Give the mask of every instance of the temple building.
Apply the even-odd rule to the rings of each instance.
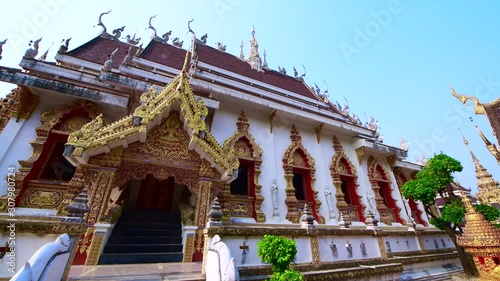
[[[35,41],[19,63],[20,69],[0,66],[0,80],[16,87],[0,104],[0,169],[9,173],[0,186],[0,246],[9,240],[7,225],[16,223],[16,264],[23,265],[38,247],[67,232],[76,242],[71,259],[73,265],[122,264],[170,262],[203,262],[211,239],[217,234],[227,244],[242,277],[268,274],[270,270],[257,255],[257,243],[266,233],[292,237],[297,243],[296,267],[303,272],[312,272],[323,280],[344,277],[390,280],[430,273],[445,274],[460,265],[452,242],[446,234],[430,226],[422,204],[402,198],[400,187],[421,169],[420,165],[406,161],[407,150],[382,143],[375,118],[364,124],[345,107],[329,100],[328,95],[304,83],[305,73],[289,75],[284,68],[271,69],[260,52],[255,29],[251,32],[248,56],[242,48],[238,56],[227,53],[222,42],[210,47],[206,35],[199,39],[194,35],[184,48],[179,38],[170,39],[168,33],[158,36],[150,20],[152,39],[143,44],[134,39],[120,40],[123,28],[108,32],[100,16],[102,34],[71,50],[67,39],[61,46],[53,62],[38,58],[40,39]],[[0,277],[12,276],[7,267],[8,247],[0,251]],[[88,210],[80,206],[87,200]],[[75,219],[84,214],[83,221]]]

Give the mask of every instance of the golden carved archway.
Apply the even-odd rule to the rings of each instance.
[[[310,204],[313,211],[313,215],[320,224],[324,224],[325,220],[319,211],[321,204],[322,204],[317,195],[319,192],[314,189],[315,175],[315,161],[308,152],[302,143],[302,139],[298,130],[292,125],[290,137],[292,142],[290,146],[286,150],[282,161],[285,174],[286,187],[285,191],[286,195],[285,203],[288,209],[286,217],[289,220],[294,223],[298,223],[304,203],[297,200],[293,180],[294,182],[294,171],[298,169],[304,172],[305,180],[305,184],[304,188],[308,195],[306,195],[306,201]]]
[[[337,206],[338,210],[343,213],[345,219],[353,221],[364,221],[363,212],[363,207],[361,203],[362,196],[357,195],[357,189],[359,185],[357,183],[358,176],[356,167],[352,163],[346,154],[344,149],[337,137],[334,134],[333,139],[333,146],[335,153],[332,159],[330,170],[336,192]],[[346,196],[348,196],[349,204],[346,200]],[[345,190],[343,191],[343,186]]]
[[[130,179],[141,180],[151,175],[158,180],[165,180],[173,176],[176,183],[185,185],[189,190],[191,194],[195,194],[197,199],[194,222],[199,229],[194,238],[186,242],[185,248],[191,252],[187,252],[183,261],[200,261],[203,251],[203,237],[202,230],[206,223],[208,207],[210,202],[219,191],[221,183],[218,179],[220,175],[207,160],[200,158],[196,152],[188,149],[190,139],[187,132],[183,130],[178,112],[172,110],[169,116],[165,118],[148,132],[148,137],[144,143],[138,142],[132,143],[125,148],[121,146],[112,149],[107,153],[102,153],[91,157],[88,162],[92,168],[84,169],[84,181],[89,182],[89,204],[91,211],[86,215],[87,223],[106,223],[109,218],[106,214],[110,213],[113,206],[110,197],[111,191],[116,188],[123,188]],[[97,251],[87,258],[86,264],[94,264],[98,259],[99,251]],[[90,246],[91,249],[102,247],[104,242],[100,241],[94,246]]]
[[[379,161],[372,156],[368,160],[368,175],[372,188],[374,192],[376,207],[380,214],[380,221],[390,226],[394,222],[398,222],[403,224],[402,220],[399,215],[400,209],[395,200],[390,193],[393,191],[392,187],[392,183],[390,179],[389,180],[389,175],[379,162]],[[383,192],[384,197],[380,196]]]
[[[236,124],[238,128],[233,135],[224,141],[223,146],[224,150],[234,149],[240,162],[240,165],[244,163],[249,166],[250,170],[248,172],[250,177],[249,182],[247,198],[243,198],[243,196],[236,196],[231,193],[230,184],[225,184],[222,190],[220,199],[225,220],[232,216],[237,217],[253,217],[255,212],[255,218],[257,222],[265,222],[266,218],[261,208],[261,204],[265,200],[261,193],[261,186],[258,179],[261,172],[260,167],[262,163],[262,157],[263,151],[254,138],[248,129],[250,125],[242,110]]]

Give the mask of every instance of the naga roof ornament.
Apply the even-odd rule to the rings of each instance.
[[[467,106],[468,104],[468,100],[472,100],[474,103],[474,108],[475,114],[485,114],[484,104],[480,103],[478,99],[472,96],[464,95],[457,94],[454,88],[450,85],[449,87],[452,91],[452,95],[458,99],[465,105]]]
[[[2,49],[3,45],[7,42],[7,39],[6,39],[2,41],[0,41],[0,61],[2,58],[1,53],[2,55]]]
[[[110,10],[107,12],[101,13],[99,17],[97,26],[101,26],[103,29],[101,33],[102,34],[106,34],[107,32],[107,31],[106,27],[102,21],[102,16],[110,13],[112,11]]]
[[[172,30],[169,31],[163,34],[161,37],[157,36],[157,31],[152,24],[152,19],[156,17],[158,15],[155,15],[151,17],[150,16],[148,28],[146,29],[150,29],[153,30],[153,34],[151,34],[150,38],[153,40],[163,43],[167,44],[169,40],[172,33]]]

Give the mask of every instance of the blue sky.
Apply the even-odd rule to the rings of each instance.
[[[303,65],[307,68],[306,82],[311,85],[317,84],[324,91],[326,82],[329,88],[330,98],[344,104],[347,98],[351,110],[365,122],[364,112],[378,120],[386,144],[399,146],[401,136],[410,141],[409,160],[413,161],[423,155],[429,157],[442,151],[460,160],[464,166],[464,171],[455,177],[464,185],[476,189],[476,180],[472,161],[458,131],[461,128],[481,162],[496,178],[500,178],[500,167],[486,149],[474,129],[469,117],[482,128],[487,137],[495,140],[485,116],[474,116],[472,106],[464,107],[450,93],[447,85],[452,84],[459,93],[474,95],[484,102],[496,100],[500,95],[500,43],[498,14],[500,1],[413,1],[409,0],[321,1],[267,1],[245,0],[165,1],[115,1],[25,0],[3,4],[0,20],[0,40],[8,38],[0,65],[16,68],[30,40],[41,37],[40,54],[52,45],[48,58],[52,61],[62,39],[71,37],[70,50],[99,35],[101,28],[95,26],[100,13],[113,10],[102,18],[109,31],[125,25],[124,35],[136,33],[146,45],[152,32],[146,29],[149,17],[158,14],[153,23],[160,35],[172,29],[172,37],[180,36],[188,47],[187,21],[195,19],[191,26],[198,36],[208,33],[208,44],[214,46],[219,40],[227,45],[227,52],[238,56],[242,39],[247,57],[251,26],[255,26],[261,53],[266,50],[268,62],[271,68],[285,67],[290,75],[294,65],[301,74]],[[0,96],[4,96],[12,86],[0,84]]]

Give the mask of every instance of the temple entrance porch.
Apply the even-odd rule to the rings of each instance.
[[[176,183],[174,176],[160,181],[150,174],[141,180],[131,180],[120,190],[111,195],[122,211],[113,228],[99,260],[99,264],[123,264],[134,263],[179,262],[183,261],[183,253],[184,247],[183,238],[188,234],[183,231],[185,226],[194,223],[194,206],[196,199],[185,185]]]

